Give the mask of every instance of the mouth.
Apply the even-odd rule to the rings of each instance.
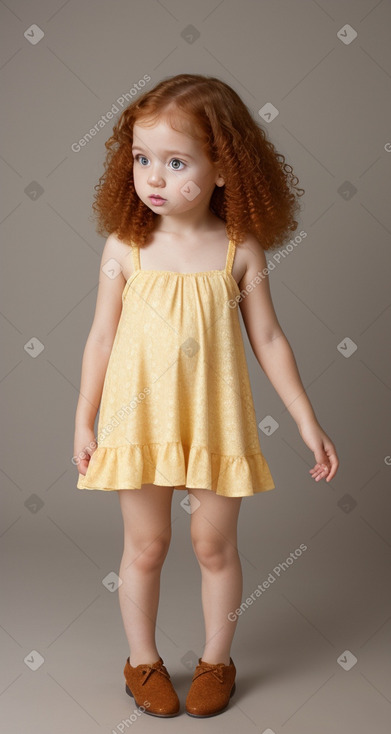
[[[151,195],[148,197],[152,200],[162,201],[166,201],[166,199],[165,199],[159,195]]]

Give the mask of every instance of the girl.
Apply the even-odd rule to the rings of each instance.
[[[162,81],[123,111],[106,145],[108,154],[93,206],[99,222],[98,232],[109,234],[103,252],[95,316],[83,356],[80,396],[75,417],[74,458],[79,467],[78,489],[117,490],[124,523],[124,550],[120,568],[119,602],[130,650],[125,667],[126,691],[147,714],[172,717],[179,713],[179,700],[155,643],[161,570],[171,539],[171,501],[174,489],[187,490],[188,497],[180,503],[191,516],[191,540],[202,574],[202,598],[206,639],[186,700],[186,713],[199,717],[216,715],[226,708],[235,689],[235,666],[229,654],[236,626],[231,613],[241,605],[242,573],[237,547],[237,522],[242,498],[276,488],[261,450],[238,313],[239,306],[254,354],[296,423],[303,441],[314,452],[315,464],[310,473],[315,481],[334,478],[339,464],[334,444],[319,425],[298,373],[294,355],[274,312],[267,275],[265,251],[279,247],[297,226],[297,179],[235,91],[217,78],[184,73]],[[97,443],[93,426],[100,403]]]

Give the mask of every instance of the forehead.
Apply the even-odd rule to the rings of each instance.
[[[163,150],[169,147],[177,146],[181,149],[192,150],[196,150],[197,146],[197,141],[180,129],[174,129],[168,121],[164,120],[160,120],[152,126],[141,121],[133,124],[133,148],[137,145],[141,146],[145,145],[149,146],[153,143],[154,150],[158,148]],[[181,127],[178,123],[177,128]]]

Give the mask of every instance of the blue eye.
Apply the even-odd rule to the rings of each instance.
[[[134,157],[136,161],[138,161],[142,167],[146,167],[145,166],[142,162],[142,158],[146,161],[150,160],[147,157],[142,154],[136,154]],[[186,163],[185,165],[181,160],[174,158],[169,162],[171,163],[173,162],[181,164],[182,167],[185,167]],[[175,166],[171,169],[177,171],[183,170],[183,168],[180,168]]]
[[[141,154],[137,154],[135,157],[135,160],[139,160],[140,158],[144,158],[145,160],[149,160],[146,157]]]
[[[174,159],[171,160],[174,161],[175,161],[181,164],[183,165],[181,166],[185,166],[185,164],[181,161],[178,159],[174,158]],[[175,168],[172,170],[182,170],[182,168]]]

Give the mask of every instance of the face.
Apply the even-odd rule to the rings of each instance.
[[[133,129],[133,175],[135,190],[140,199],[154,212],[162,215],[181,216],[198,208],[200,212],[209,208],[210,199],[216,184],[221,186],[224,182],[217,170],[209,160],[197,141],[185,134],[175,130],[166,122],[162,120],[152,128],[135,123]],[[154,195],[162,198],[154,200]]]

